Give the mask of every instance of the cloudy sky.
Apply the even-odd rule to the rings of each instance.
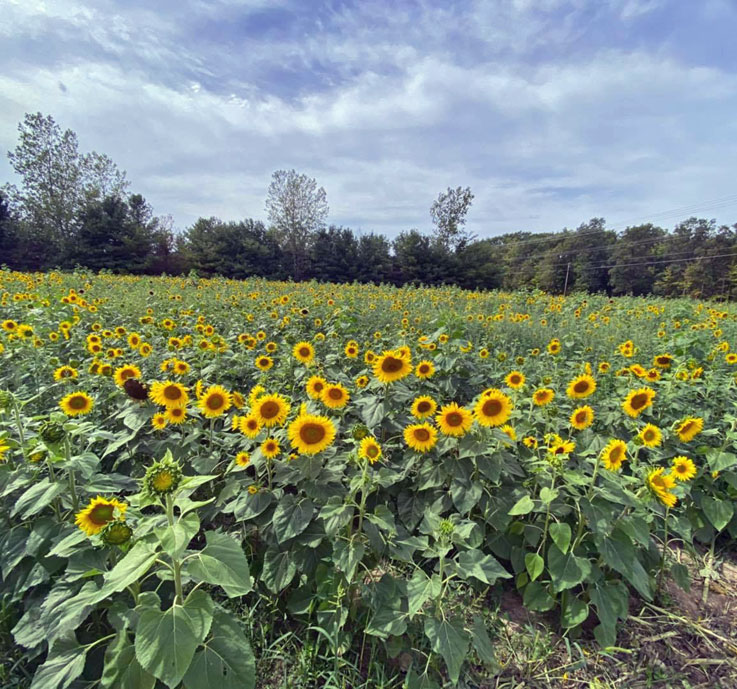
[[[42,111],[78,133],[81,149],[107,153],[127,172],[135,190],[148,198],[158,214],[171,214],[180,229],[200,216],[265,218],[264,199],[272,171],[291,167],[315,177],[327,190],[331,222],[391,235],[408,228],[430,229],[429,206],[446,186],[469,185],[476,195],[468,227],[481,237],[522,230],[537,231],[574,227],[593,216],[604,216],[611,228],[649,219],[668,226],[692,214],[732,224],[737,221],[737,0],[188,0],[0,0],[0,151],[15,147],[18,123],[26,111]],[[5,156],[0,162],[0,183],[14,179]]]

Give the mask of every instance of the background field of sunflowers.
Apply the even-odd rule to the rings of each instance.
[[[447,289],[45,273],[0,272],[0,507],[5,524],[0,552],[4,622],[15,649],[4,672],[21,666],[32,689],[99,686],[122,689],[281,686],[266,673],[270,639],[292,634],[301,649],[292,663],[320,673],[313,686],[359,686],[369,658],[386,673],[365,686],[405,687],[478,686],[505,673],[486,614],[491,595],[512,590],[528,610],[552,613],[566,639],[590,639],[602,649],[615,647],[632,598],[660,602],[666,580],[688,588],[690,573],[679,554],[732,543],[737,534],[736,398],[737,312],[732,305],[580,295],[554,297],[538,292],[478,293]],[[252,634],[254,615],[269,624],[261,637]]]

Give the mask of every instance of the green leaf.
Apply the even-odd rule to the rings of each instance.
[[[144,670],[136,660],[134,646],[128,639],[128,632],[124,628],[106,650],[104,670],[100,683],[101,689],[153,689],[156,683],[156,678]]]
[[[629,536],[619,529],[615,529],[610,536],[598,536],[595,540],[604,561],[613,569],[623,575],[636,590],[647,600],[652,600],[653,593],[651,580],[639,559]]]
[[[512,576],[492,555],[484,555],[479,549],[472,549],[461,552],[458,557],[459,573],[464,579],[471,576],[487,584],[492,585],[499,579],[511,578]]]
[[[541,501],[544,505],[547,505],[557,498],[559,493],[557,489],[552,489],[546,486],[540,490],[539,496]]]
[[[390,636],[400,636],[406,632],[407,624],[405,617],[397,610],[387,605],[382,607],[373,614],[366,625],[365,632],[370,635],[376,636],[380,638],[386,639]]]
[[[143,541],[138,541],[105,577],[103,586],[100,590],[101,600],[112,593],[122,590],[139,579],[148,571],[155,561],[157,556],[154,546]]]
[[[219,532],[208,532],[206,536],[207,546],[186,563],[187,571],[193,576],[203,581],[223,588],[229,597],[242,596],[252,591],[252,585],[248,563],[240,543],[226,534]]]
[[[734,514],[734,507],[732,503],[721,499],[709,497],[703,497],[701,503],[702,508],[709,521],[717,531],[723,530],[731,520]]]
[[[309,524],[314,511],[314,507],[311,501],[307,499],[297,500],[293,495],[286,495],[280,501],[274,513],[272,522],[275,534],[279,543],[283,543],[303,532]]]
[[[566,553],[570,544],[572,535],[571,528],[567,523],[554,523],[549,526],[550,535],[554,542],[563,553]]]
[[[376,505],[374,512],[366,514],[366,519],[383,530],[392,533],[396,533],[396,526],[393,513],[384,505]]]
[[[442,656],[448,669],[450,679],[453,684],[458,683],[461,667],[466,657],[469,645],[469,637],[462,625],[458,621],[446,619],[440,621],[432,616],[425,619],[424,631],[431,644],[432,650]]]
[[[673,578],[683,591],[689,592],[691,587],[691,577],[688,569],[685,565],[678,563],[671,565],[670,571]]]
[[[408,614],[411,619],[419,612],[428,600],[437,598],[440,594],[441,588],[441,583],[439,577],[435,576],[429,578],[425,572],[418,568],[407,582]]]
[[[269,548],[265,553],[263,569],[261,575],[261,580],[272,593],[278,593],[289,585],[297,571],[296,566],[289,552],[281,552],[273,548]]]
[[[527,553],[525,556],[525,567],[529,575],[531,581],[535,581],[544,570],[544,559],[537,553]]]
[[[708,451],[706,456],[710,470],[720,472],[737,465],[737,455],[715,449]]]
[[[271,505],[274,500],[273,494],[266,491],[261,491],[253,495],[246,491],[234,502],[233,512],[235,519],[242,521],[247,521],[255,518],[261,514]]]
[[[548,552],[548,568],[551,575],[551,580],[554,593],[558,593],[564,590],[572,588],[585,580],[591,574],[591,566],[589,561],[583,558],[574,556],[572,552],[566,554],[555,545],[552,545]]]
[[[365,546],[354,538],[349,541],[342,539],[336,542],[333,547],[333,558],[336,568],[344,573],[346,580],[349,582],[353,581],[356,569],[363,557],[365,552]]]
[[[160,527],[153,530],[159,539],[165,552],[174,558],[180,558],[189,543],[199,531],[200,525],[199,519],[196,513],[191,513],[179,519],[171,526]]]
[[[537,582],[531,582],[524,588],[523,603],[525,607],[533,611],[540,612],[544,612],[552,609],[555,604],[555,600],[549,593],[546,587]]]
[[[212,635],[195,655],[183,681],[185,689],[254,689],[256,678],[255,661],[251,647],[243,631],[237,621],[225,611],[218,609],[214,615],[212,626]]]
[[[36,670],[30,689],[66,689],[80,676],[84,669],[87,649],[77,643],[76,639],[63,639],[52,646],[45,662]]]
[[[176,604],[164,612],[157,608],[145,607],[139,610],[139,619],[136,631],[135,646],[136,657],[143,668],[173,689],[180,683],[188,669],[198,645],[202,643],[209,632],[213,617],[214,604],[208,594],[200,589],[194,591],[188,596],[183,605]]]
[[[623,619],[627,616],[628,594],[626,587],[620,582],[604,582],[602,581],[588,587],[589,598],[596,608],[598,618],[602,624],[608,629],[615,628],[618,619]]]
[[[15,501],[10,516],[13,517],[18,516],[23,519],[37,514],[50,504],[56,497],[66,490],[66,485],[62,483],[52,482],[47,478],[43,478],[39,482],[34,484]]]
[[[345,504],[340,497],[332,496],[321,509],[318,516],[323,520],[324,529],[328,537],[332,538],[352,519],[353,513],[353,508]]]
[[[528,494],[519,499],[512,508],[508,511],[507,515],[514,516],[529,514],[534,508],[534,503]]]
[[[562,606],[561,623],[564,628],[568,629],[582,624],[587,618],[589,614],[589,607],[587,603],[574,596],[570,592],[566,592]]]
[[[471,631],[473,645],[482,662],[493,668],[497,668],[498,666],[490,638],[482,617],[479,615],[474,615]]]

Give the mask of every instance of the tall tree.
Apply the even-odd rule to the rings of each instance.
[[[434,232],[437,240],[447,249],[459,250],[474,238],[464,229],[467,213],[474,197],[469,187],[458,187],[454,189],[449,187],[446,191],[441,193],[431,206],[430,213],[435,228]]]
[[[649,224],[626,228],[618,239],[611,252],[611,262],[614,266],[609,271],[610,282],[613,294],[618,295],[631,294],[635,296],[646,295],[651,293],[662,264],[655,263],[662,254],[660,244],[666,233],[662,228]]]
[[[292,170],[275,170],[267,193],[266,206],[269,222],[276,233],[283,250],[292,258],[292,277],[296,280],[300,280],[305,271],[309,240],[316,231],[324,227],[329,210],[326,193],[323,187],[318,187],[315,179]]]

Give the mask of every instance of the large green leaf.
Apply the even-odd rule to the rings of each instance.
[[[511,516],[519,516],[529,514],[534,508],[534,503],[529,495],[525,495],[517,501],[507,514]]]
[[[537,553],[527,553],[525,556],[525,567],[529,575],[531,581],[535,581],[542,573],[544,569],[544,559]]]
[[[154,689],[156,678],[144,670],[136,660],[134,645],[129,641],[127,629],[123,629],[108,647],[105,654],[105,664],[100,683],[101,689]]]
[[[469,636],[459,621],[446,619],[440,620],[433,617],[426,617],[424,631],[431,644],[432,650],[442,656],[447,666],[450,679],[453,684],[458,682],[461,667],[466,657],[469,645]]]
[[[281,552],[273,548],[269,548],[265,554],[263,568],[261,575],[261,579],[270,591],[274,593],[278,593],[288,586],[291,582],[297,570],[296,566],[289,552]]]
[[[196,513],[190,513],[180,518],[171,526],[160,527],[155,529],[155,533],[160,540],[163,548],[165,552],[174,558],[180,558],[189,543],[199,531],[200,525],[199,519]]]
[[[185,689],[254,689],[256,677],[255,662],[251,647],[243,631],[235,619],[223,610],[219,609],[214,613],[211,636],[196,653],[183,681]]]
[[[624,576],[645,599],[652,600],[653,593],[651,580],[637,556],[637,552],[628,535],[619,529],[615,529],[610,536],[600,536],[596,538],[596,543],[603,559],[610,567]]]
[[[65,689],[80,676],[84,669],[87,649],[72,638],[61,640],[52,646],[45,662],[36,670],[30,689]]]
[[[136,581],[148,571],[158,557],[153,545],[139,540],[105,577],[103,586],[100,590],[101,600],[112,593],[122,590]]]
[[[601,581],[592,586],[588,586],[588,593],[591,601],[596,608],[597,615],[601,623],[608,628],[615,628],[618,619],[623,619],[627,616],[628,594],[626,587],[620,582],[605,582]]]
[[[571,528],[567,523],[552,523],[549,528],[550,536],[554,542],[563,553],[566,553],[570,544],[572,535]]]
[[[274,513],[272,523],[278,542],[282,543],[290,539],[303,532],[309,524],[314,511],[314,507],[311,501],[307,499],[303,499],[297,500],[293,495],[286,495],[280,501]]]
[[[47,478],[43,478],[32,486],[16,500],[14,501],[10,516],[15,517],[26,518],[37,514],[47,506],[58,496],[66,490],[66,484],[53,482]]]
[[[207,545],[192,558],[187,560],[186,566],[189,574],[205,582],[222,587],[229,597],[242,596],[252,591],[252,584],[247,560],[239,542],[226,534],[219,532],[208,532],[206,536]]]
[[[558,593],[564,590],[572,588],[585,580],[591,574],[591,565],[589,561],[583,558],[574,556],[572,552],[567,553],[563,553],[556,545],[552,545],[549,549],[548,554],[548,568],[551,576],[551,580],[554,593]]]
[[[209,595],[200,589],[191,592],[182,605],[176,604],[164,612],[157,607],[139,607],[139,619],[136,631],[135,650],[137,660],[144,669],[173,689],[179,684],[189,668],[197,646],[203,642],[209,631],[212,622],[214,605]]]
[[[486,627],[484,623],[483,618],[479,615],[474,615],[471,631],[473,645],[480,659],[486,664],[494,668],[498,667],[492,644]]]
[[[441,589],[441,584],[440,579],[436,574],[431,578],[426,575],[425,572],[418,568],[407,582],[408,606],[408,613],[410,618],[413,618],[422,608],[426,602],[439,596]]]
[[[492,585],[500,578],[511,578],[512,576],[493,556],[484,554],[478,549],[465,550],[458,556],[459,574],[462,578],[473,577],[487,584]]]
[[[702,508],[709,521],[718,532],[724,529],[731,520],[734,514],[734,506],[730,501],[709,497],[703,497],[701,504]]]
[[[523,603],[526,608],[538,612],[544,612],[552,609],[555,604],[555,600],[549,593],[546,587],[538,582],[531,582],[525,586],[523,597]]]
[[[353,580],[356,570],[364,555],[365,551],[365,547],[356,537],[349,540],[342,539],[335,542],[333,548],[333,558],[336,568],[342,572],[349,583]]]
[[[353,514],[353,508],[345,504],[341,498],[333,495],[319,511],[319,516],[323,523],[326,534],[331,538],[335,536],[352,518]]]

